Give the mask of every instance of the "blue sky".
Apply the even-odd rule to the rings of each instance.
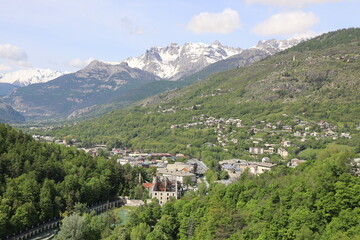
[[[295,36],[317,34],[342,28],[359,27],[360,21],[360,0],[224,0],[218,1],[206,0],[64,0],[0,0],[0,73],[9,72],[30,67],[47,68],[57,70],[76,71],[94,58],[105,61],[120,61],[126,58],[138,56],[148,49],[153,46],[165,46],[171,43],[200,42],[211,43],[218,39],[223,45],[235,47],[248,48],[254,45],[259,41],[273,38],[283,39]]]

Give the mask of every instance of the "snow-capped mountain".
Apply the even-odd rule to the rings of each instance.
[[[133,68],[138,68],[147,71],[164,79],[172,80],[174,81],[180,79],[181,77],[190,75],[211,64],[242,52],[242,49],[229,47],[221,45],[217,40],[213,44],[195,43],[185,43],[183,46],[173,43],[165,47],[153,47],[145,52],[143,55],[133,58],[129,58],[123,61]]]
[[[290,38],[292,39],[278,40],[274,39],[268,40],[262,40],[257,43],[257,45],[249,49],[258,49],[266,51],[271,55],[275,54],[276,53],[287,49],[293,47],[302,42],[311,39],[309,38]]]
[[[66,72],[55,71],[50,69],[31,68],[33,69],[26,69],[8,73],[0,75],[0,83],[8,83],[22,87],[22,86],[26,86],[37,83],[42,83],[47,82],[56,78],[62,75],[66,74]]]

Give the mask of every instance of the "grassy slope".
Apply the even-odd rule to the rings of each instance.
[[[127,145],[132,145],[136,148],[147,148],[166,151],[178,149],[184,149],[187,144],[200,145],[206,142],[212,142],[215,136],[210,130],[202,129],[194,129],[170,131],[170,125],[193,122],[193,117],[203,114],[215,117],[237,117],[249,122],[255,119],[269,121],[280,119],[283,113],[300,115],[307,119],[316,121],[322,119],[338,124],[345,123],[355,125],[360,114],[359,95],[360,83],[359,79],[360,73],[359,65],[360,61],[359,29],[349,29],[327,34],[301,44],[296,47],[256,63],[251,66],[215,74],[204,80],[178,90],[160,94],[152,101],[147,100],[143,102],[145,107],[140,106],[118,111],[111,112],[96,119],[83,122],[71,128],[66,128],[56,133],[60,135],[72,135],[83,139],[90,138],[96,141],[107,141],[116,139]],[[159,109],[169,109],[174,108],[176,112],[166,113],[159,113]],[[196,110],[185,109],[197,105]],[[153,104],[144,104],[148,102]]]

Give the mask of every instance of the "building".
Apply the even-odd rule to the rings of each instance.
[[[176,162],[173,164],[168,164],[166,168],[167,168],[168,171],[180,171],[194,173],[196,172],[196,164],[188,164],[180,162]]]
[[[157,169],[157,174],[158,174],[169,179],[169,180],[176,181],[182,184],[184,184],[186,178],[190,178],[191,182],[195,183],[196,181],[196,176],[194,173],[186,171],[172,171],[167,168],[162,168],[164,169],[159,168],[161,169]]]
[[[153,183],[143,187],[149,187],[149,192],[151,196],[151,198],[155,198],[158,199],[160,204],[162,205],[164,204],[172,198],[176,198],[177,199],[181,197],[182,191],[181,184],[176,181],[168,179],[167,177],[166,177],[157,176],[153,177]]]
[[[249,172],[253,174],[260,174],[270,170],[277,165],[269,162],[249,162],[245,160],[236,159],[232,159],[230,160],[225,160],[218,162],[221,166],[222,170],[223,170],[227,171],[230,177],[230,180],[235,180],[239,178],[242,173],[248,169]]]
[[[249,149],[249,153],[252,154],[256,155],[263,154],[264,154],[264,149],[259,147],[250,147]]]
[[[287,150],[283,148],[279,148],[277,152],[281,157],[285,158],[289,156],[289,154]]]
[[[264,150],[264,153],[269,154],[274,154],[275,152],[275,148],[271,147],[269,148]]]
[[[287,163],[287,166],[293,168],[297,167],[298,166],[302,163],[306,162],[306,160],[300,160],[296,158],[292,159],[291,158],[290,162]]]
[[[285,140],[280,143],[280,145],[284,147],[291,147],[292,146],[291,141]]]
[[[275,165],[276,167],[276,164],[265,162],[260,162],[262,163],[257,163],[253,164],[254,168],[254,172],[252,173],[256,174],[260,174],[263,173],[267,171],[270,171]]]

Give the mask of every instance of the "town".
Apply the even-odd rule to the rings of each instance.
[[[213,129],[216,136],[216,143],[207,143],[207,147],[222,147],[224,152],[229,147],[236,145],[242,146],[243,151],[241,159],[226,159],[218,162],[220,171],[224,172],[223,177],[216,181],[227,185],[239,179],[241,175],[246,171],[251,174],[261,174],[280,164],[285,164],[289,167],[293,168],[307,161],[299,158],[299,144],[308,141],[324,141],[331,142],[338,138],[351,139],[351,134],[346,132],[339,132],[338,127],[332,125],[325,121],[314,122],[301,120],[297,115],[292,118],[283,113],[281,120],[275,122],[259,121],[254,121],[250,124],[245,124],[241,119],[233,117],[227,118],[218,118],[202,115],[193,118],[193,123],[171,125],[171,129],[181,129],[185,131],[190,128],[207,129]],[[94,157],[100,156],[117,159],[118,164],[157,169],[152,182],[143,182],[142,186],[148,191],[150,197],[158,199],[161,206],[173,197],[180,198],[186,191],[196,190],[201,182],[209,184],[204,176],[209,169],[200,159],[192,158],[181,153],[172,154],[168,153],[156,153],[149,150],[135,150],[127,147],[110,149],[105,145],[95,145],[89,148],[77,147]],[[81,146],[81,142],[75,139],[56,139],[50,136],[32,135],[35,140],[51,142],[68,146]],[[175,108],[159,110],[163,114],[176,111]],[[246,133],[248,137],[243,139],[238,133]],[[194,110],[196,106],[185,110]]]

